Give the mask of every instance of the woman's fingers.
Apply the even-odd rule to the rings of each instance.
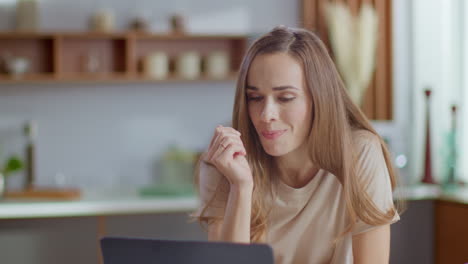
[[[215,130],[212,138],[208,148],[211,148],[214,144],[215,146],[216,140],[220,137],[218,136],[226,134],[239,135],[240,137],[240,132],[238,132],[235,130],[231,128],[232,129],[228,129],[223,127],[217,127]]]
[[[238,140],[242,143],[240,139],[240,133],[234,129],[233,128],[223,127],[217,127],[210,143],[210,145],[206,155],[206,159],[209,160],[212,158],[216,151],[219,147],[220,142],[225,138],[227,137],[231,137],[238,138]],[[226,146],[224,142],[223,144],[225,146]]]
[[[242,153],[244,148],[241,144],[233,142],[229,143],[226,147],[222,147],[222,146],[215,152],[210,162],[216,165],[226,166],[228,162],[234,159],[237,155],[234,154],[238,153]]]
[[[238,156],[244,156],[246,155],[245,150],[243,145],[232,143],[234,144],[230,144],[226,147],[224,152],[220,154],[224,157],[221,157],[221,159],[234,159]]]
[[[226,149],[228,147],[219,146],[214,152],[212,156],[210,157],[209,161],[214,164],[217,165],[218,165],[223,162],[220,158],[222,154]]]
[[[241,134],[233,128],[221,127],[217,127],[210,143],[210,146],[204,161],[214,166],[227,178],[229,182],[234,183],[247,180],[252,182],[251,171],[248,162],[245,158],[241,157],[246,155],[246,150],[241,138]]]
[[[231,132],[235,134],[241,135],[241,133],[233,128],[232,127],[228,127],[218,126],[216,129],[219,131]]]
[[[238,144],[241,148],[241,154],[246,155],[246,151],[244,146],[240,138],[241,137],[237,137],[227,136],[228,137],[224,137],[219,144],[220,144],[220,146],[225,148],[230,144]]]
[[[221,140],[220,141],[222,142],[217,143],[216,147],[211,148],[210,151],[206,157],[207,161],[211,161],[216,157],[217,157],[230,145],[236,145],[239,150],[239,154],[246,155],[246,151],[239,137],[234,137],[230,135],[231,136],[226,136]]]
[[[220,132],[215,139],[212,147],[214,147],[216,148],[223,139],[227,137],[232,137],[241,139],[240,138],[240,136],[231,132]]]

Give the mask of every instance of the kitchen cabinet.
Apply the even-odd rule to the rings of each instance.
[[[195,197],[178,197],[142,196],[135,190],[112,192],[88,191],[87,190],[80,199],[71,201],[34,199],[8,199],[0,200],[0,255],[3,263],[102,263],[99,243],[99,239],[105,236],[123,236],[148,237],[170,239],[202,239],[206,236],[198,223],[188,223],[188,215],[199,207],[199,200]]]
[[[1,32],[0,37],[0,56],[5,57],[8,53],[10,58],[26,58],[29,63],[28,72],[18,75],[7,74],[5,59],[3,70],[0,74],[0,83],[72,82],[148,82],[211,81],[234,80],[247,46],[247,37],[240,35],[199,35],[177,34],[154,34],[138,32],[107,33],[93,32],[38,32],[34,33],[12,32]],[[195,79],[184,79],[174,74],[174,59],[182,53],[191,51],[199,54],[202,59],[201,65],[202,73],[200,77]],[[161,52],[168,55],[170,72],[167,78],[161,79],[154,79],[144,74],[143,63],[146,57],[154,52]],[[223,78],[211,78],[203,74],[203,66],[204,58],[214,51],[227,54],[229,73]]]
[[[452,263],[468,263],[468,204],[451,201],[439,201],[441,200],[435,202],[435,264]]]

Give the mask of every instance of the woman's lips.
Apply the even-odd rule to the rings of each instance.
[[[261,132],[262,136],[269,140],[273,140],[276,139],[286,132],[286,130],[272,130],[270,131],[263,131]]]

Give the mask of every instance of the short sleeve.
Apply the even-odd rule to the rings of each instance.
[[[357,137],[355,140],[356,146],[359,153],[357,167],[357,176],[361,179],[365,186],[365,190],[379,210],[385,213],[394,208],[392,189],[388,169],[384,157],[380,142],[377,136],[369,132],[368,131],[355,133]],[[368,231],[376,227],[359,220],[356,225],[352,233],[354,235]],[[395,213],[394,218],[387,223],[390,224],[397,222],[400,218],[395,209]]]
[[[196,217],[208,217],[223,218],[227,200],[229,193],[229,183],[223,175],[213,166],[201,161],[199,168],[199,186],[200,206],[197,211],[193,215]]]

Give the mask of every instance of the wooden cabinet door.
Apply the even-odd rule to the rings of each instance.
[[[437,201],[435,209],[435,264],[462,263],[468,263],[468,205],[458,203],[442,201]]]

